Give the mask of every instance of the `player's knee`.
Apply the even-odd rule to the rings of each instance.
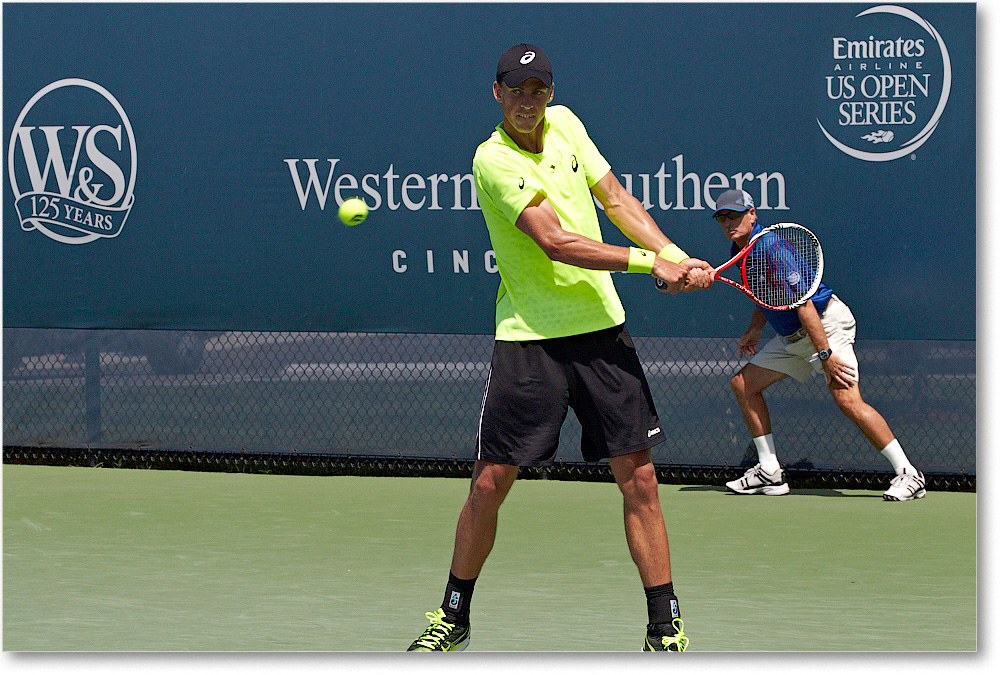
[[[470,497],[474,502],[485,505],[499,505],[504,499],[511,486],[512,481],[506,475],[501,475],[496,472],[487,470],[479,474],[473,483]]]
[[[731,378],[730,383],[731,388],[735,396],[739,399],[745,398],[746,394],[746,383],[742,372],[739,372]]]
[[[629,480],[623,481],[620,487],[627,502],[635,504],[645,504],[658,503],[658,485],[654,467],[652,462],[636,468]]]
[[[850,419],[855,420],[859,418],[869,406],[863,401],[859,395],[850,395],[846,393],[834,396],[835,403],[843,414]]]

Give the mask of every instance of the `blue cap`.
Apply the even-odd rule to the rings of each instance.
[[[727,210],[738,212],[743,212],[755,207],[754,201],[751,195],[745,191],[737,189],[733,189],[725,192],[720,195],[716,203],[715,211],[713,217],[721,211]]]

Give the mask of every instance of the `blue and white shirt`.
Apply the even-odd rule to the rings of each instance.
[[[791,335],[800,329],[802,325],[798,317],[797,309],[778,311],[758,306],[761,311],[778,334],[785,336]],[[823,314],[834,292],[822,281],[811,299],[818,313]],[[754,226],[750,234],[751,239],[765,228],[759,221]],[[731,256],[735,255],[742,249],[734,242],[731,249]]]

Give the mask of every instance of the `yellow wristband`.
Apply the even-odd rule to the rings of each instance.
[[[675,244],[671,243],[658,253],[658,256],[676,264],[677,264],[690,257]]]
[[[632,273],[640,273],[651,274],[654,265],[655,257],[652,251],[633,247],[630,246],[627,272]]]

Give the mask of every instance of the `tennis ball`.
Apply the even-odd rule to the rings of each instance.
[[[365,202],[357,196],[344,201],[340,207],[338,213],[340,219],[345,225],[354,226],[363,222],[366,218],[368,214],[368,208]]]

